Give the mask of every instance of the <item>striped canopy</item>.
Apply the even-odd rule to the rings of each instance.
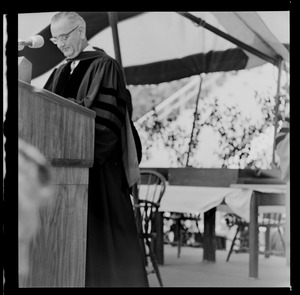
[[[275,66],[279,58],[289,62],[289,11],[251,12],[198,12],[194,11],[185,13],[167,12],[116,12],[121,57],[128,85],[153,84],[175,80],[203,73],[238,70],[255,67],[271,61]],[[33,67],[32,78],[40,78],[44,75],[48,77],[51,69],[59,64],[64,58],[60,51],[49,40],[51,35],[49,26],[53,13],[44,13],[43,20],[45,24],[45,14],[49,19],[41,30],[33,30],[38,27],[38,20],[42,18],[40,13],[19,14],[19,39],[38,34],[42,35],[45,40],[45,45],[39,49],[26,48],[19,52],[19,56],[24,56],[32,62]],[[78,12],[87,22],[87,36],[90,44],[102,48],[111,56],[115,57],[115,50],[108,12]],[[27,25],[31,30],[27,36],[21,36],[20,32],[22,27]],[[35,25],[28,26],[30,22]]]

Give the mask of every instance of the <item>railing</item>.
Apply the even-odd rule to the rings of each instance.
[[[159,120],[166,118],[170,113],[177,109],[184,106],[192,99],[196,97],[199,91],[200,79],[200,76],[196,76],[195,78],[159,104],[152,110],[148,112],[139,118],[135,123],[138,125],[140,125],[149,118],[156,114]],[[205,77],[202,85],[203,89],[213,84],[219,78],[221,74],[215,72],[213,76],[212,74],[209,78]],[[202,74],[201,78],[204,79]]]
[[[176,92],[159,104],[152,110],[148,112],[138,119],[136,122],[139,125],[145,121],[156,113],[158,117],[158,119],[162,119],[169,115],[174,109],[176,109],[185,104],[197,94],[199,81],[200,81],[199,76],[197,76],[197,77],[188,83]]]

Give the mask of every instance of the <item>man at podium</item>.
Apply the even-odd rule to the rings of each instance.
[[[44,88],[96,112],[95,127],[94,165],[89,171],[88,214],[87,243],[86,270],[86,287],[148,287],[148,281],[139,244],[130,195],[130,188],[138,180],[139,172],[137,153],[128,114],[128,98],[122,69],[118,62],[109,56],[102,50],[89,45],[85,34],[86,24],[83,18],[75,12],[60,12],[51,19],[51,40],[66,57],[66,62],[53,71]]]

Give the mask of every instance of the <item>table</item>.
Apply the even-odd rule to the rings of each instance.
[[[244,210],[244,201],[241,202],[238,197],[243,196],[243,200],[250,199],[252,193],[241,188],[229,187],[214,187],[192,186],[167,185],[165,193],[162,199],[159,211],[163,211],[183,213],[190,213],[197,214],[205,212],[217,206],[222,203],[225,198],[228,201],[232,200],[229,205],[229,207],[233,207],[233,211],[238,214],[243,214]]]
[[[230,206],[233,206],[233,212],[237,214],[242,214],[245,201],[241,201],[241,199],[246,200],[250,200],[251,195],[251,191],[246,191],[241,188],[218,187],[175,185],[167,185],[165,193],[161,201],[159,212],[166,212],[189,213],[198,215],[200,213],[204,213],[204,232],[203,255],[203,260],[211,261],[215,261],[215,248],[213,240],[215,235],[215,211],[210,210],[215,208],[223,202],[225,198],[231,201]],[[163,217],[159,216],[157,239],[158,242],[157,249],[160,249],[156,253],[160,264],[163,264],[163,231],[162,229]]]
[[[169,185],[167,186],[165,194],[162,199],[159,211],[164,212],[193,213],[198,214],[209,210],[219,205],[224,201],[232,211],[250,223],[249,228],[249,277],[254,278],[258,278],[258,255],[259,251],[258,242],[258,213],[264,211],[272,212],[285,205],[285,195],[286,185],[270,184],[238,184],[234,183],[227,187],[213,187],[191,186]],[[263,205],[265,210],[260,210]]]
[[[268,206],[271,209],[267,210],[272,213],[272,209],[269,206],[285,206],[285,199],[286,185],[266,184],[233,184],[229,187],[242,189],[245,191],[251,192],[251,196],[249,202],[249,240],[249,278],[258,278],[258,269],[259,247],[258,238],[259,240],[258,214],[260,206]]]

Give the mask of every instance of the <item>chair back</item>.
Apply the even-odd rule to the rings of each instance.
[[[134,205],[136,209],[139,209],[137,219],[137,224],[140,230],[142,226],[142,230],[143,234],[151,234],[154,230],[154,226],[156,215],[158,211],[160,204],[162,198],[165,192],[166,188],[166,181],[163,175],[158,172],[154,170],[149,169],[140,171],[140,178],[137,187],[138,204]]]
[[[158,172],[154,170],[146,169],[148,170],[141,170],[140,174],[140,178],[138,184],[138,197],[140,201],[144,200],[155,203],[160,206],[160,203],[161,199],[164,194],[166,187],[166,181],[163,175]]]
[[[285,223],[285,219],[282,213],[274,212],[270,213],[266,213],[260,214],[259,219],[259,226],[266,227],[280,227],[284,225]]]
[[[137,228],[140,240],[141,249],[143,254],[145,266],[148,274],[155,273],[161,287],[163,287],[163,284],[158,265],[155,249],[158,234],[156,225],[158,220],[157,215],[161,200],[165,192],[166,186],[166,180],[162,174],[154,170],[149,169],[145,169],[140,171],[140,177],[135,189],[134,204],[133,203],[135,213]],[[153,270],[148,270],[148,262],[149,258],[152,264]]]

